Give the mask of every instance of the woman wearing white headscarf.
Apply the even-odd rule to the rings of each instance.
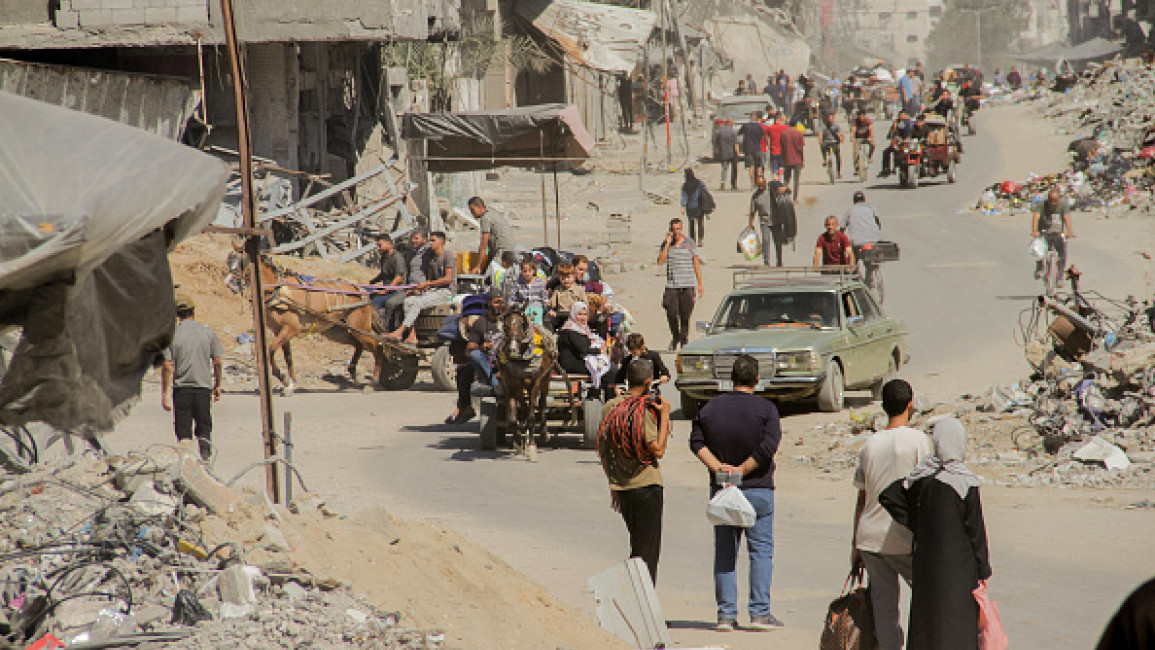
[[[590,310],[586,303],[578,301],[571,305],[569,318],[558,333],[558,362],[568,373],[589,374],[595,389],[601,386],[601,378],[609,372],[612,366],[607,351],[606,341],[589,327]]]
[[[980,479],[964,465],[966,433],[962,423],[952,417],[937,422],[933,430],[935,453],[924,458],[905,479],[897,481],[882,492],[878,500],[897,522],[911,530],[914,538],[912,592],[907,648],[911,650],[978,650],[978,606],[972,591],[991,576],[986,533],[979,494]]]

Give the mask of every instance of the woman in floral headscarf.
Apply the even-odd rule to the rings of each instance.
[[[558,333],[559,364],[569,373],[590,374],[594,388],[601,387],[601,378],[610,372],[612,365],[607,353],[606,340],[591,330],[589,323],[590,311],[587,304],[581,301],[573,303],[570,309],[570,316]]]

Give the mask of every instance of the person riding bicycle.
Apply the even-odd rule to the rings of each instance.
[[[840,127],[836,122],[834,113],[827,113],[819,130],[820,134],[821,149],[824,165],[826,164],[828,155],[833,155],[835,159],[837,175],[838,179],[842,177],[841,168],[841,155],[840,146],[844,137]]]
[[[851,124],[851,128],[853,140],[853,154],[856,161],[859,159],[861,148],[865,146],[868,152],[863,163],[864,167],[868,167],[872,161],[875,150],[874,138],[873,121],[867,115],[865,111],[859,110],[856,117]]]
[[[1062,195],[1059,187],[1051,187],[1045,199],[1041,196],[1032,203],[1032,237],[1037,238],[1041,236],[1046,240],[1049,249],[1058,251],[1060,272],[1066,268],[1067,247],[1063,232],[1068,238],[1073,236],[1070,214],[1070,204]],[[1037,281],[1043,277],[1043,260],[1036,262],[1034,277]]]
[[[864,245],[876,243],[880,240],[881,230],[881,221],[876,210],[865,202],[865,194],[861,191],[856,191],[853,197],[853,205],[845,214],[840,223],[842,231],[846,234],[850,241],[855,259],[862,259],[861,251]],[[866,271],[866,276],[865,280],[868,286],[872,286],[873,276],[875,265],[867,263],[863,260]]]

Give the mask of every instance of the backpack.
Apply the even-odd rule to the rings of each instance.
[[[716,202],[714,198],[707,188],[705,183],[701,182],[698,201],[698,206],[702,213],[706,214],[714,212],[716,208]]]

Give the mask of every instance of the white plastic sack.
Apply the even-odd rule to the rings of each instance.
[[[757,233],[752,227],[747,227],[740,233],[737,244],[738,252],[744,256],[747,261],[756,261],[761,255],[761,247]]]
[[[1028,256],[1035,261],[1042,261],[1046,256],[1048,249],[1047,241],[1041,237],[1037,237],[1032,240],[1028,250]]]
[[[715,525],[723,525],[747,528],[753,526],[756,521],[756,513],[753,507],[738,487],[729,485],[716,493],[707,505],[707,516],[710,522]]]

